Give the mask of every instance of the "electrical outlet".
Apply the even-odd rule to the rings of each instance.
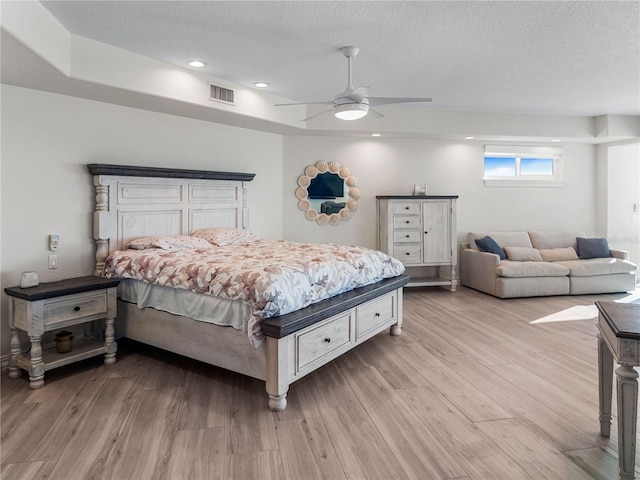
[[[56,269],[58,266],[58,262],[57,255],[49,255],[48,258],[48,268],[51,269]]]

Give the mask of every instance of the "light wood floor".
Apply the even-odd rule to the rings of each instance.
[[[399,338],[383,333],[290,387],[286,412],[269,412],[262,382],[132,342],[120,341],[117,364],[105,368],[99,357],[47,372],[45,388],[30,391],[27,376],[12,381],[2,373],[1,480],[21,479],[173,479],[474,479],[616,479],[617,454],[615,418],[610,439],[600,437],[597,415],[597,361],[595,320],[531,323],[537,319],[575,305],[592,305],[596,300],[619,299],[627,295],[613,295],[500,300],[462,287],[456,294],[437,288],[405,289],[405,326]]]

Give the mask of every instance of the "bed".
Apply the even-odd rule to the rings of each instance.
[[[400,335],[402,322],[402,290],[410,277],[400,274],[340,293],[291,312],[259,319],[259,333],[252,338],[240,302],[227,300],[225,304],[202,308],[221,313],[219,320],[205,321],[189,308],[185,310],[169,308],[149,302],[141,302],[139,298],[150,298],[143,282],[127,278],[122,284],[115,327],[117,336],[128,338],[265,381],[269,408],[277,412],[286,409],[286,396],[290,384],[388,328],[392,335]],[[96,244],[96,275],[103,275],[106,265],[133,240],[153,236],[158,237],[188,235],[197,230],[229,228],[246,231],[249,219],[246,197],[248,183],[253,179],[253,174],[99,164],[89,164],[88,168],[95,185],[94,237]],[[184,303],[189,306],[197,304],[204,295],[188,290],[176,293],[174,288],[160,287],[168,289],[156,296],[165,300],[173,295],[192,295]]]

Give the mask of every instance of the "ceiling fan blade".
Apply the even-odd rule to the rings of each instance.
[[[315,118],[322,115],[333,111],[331,108],[330,110],[326,110],[313,115],[303,119],[300,121],[307,121]]]
[[[351,92],[345,96],[353,100],[358,103],[362,102],[362,100],[368,96],[370,88],[366,86],[362,86],[355,89]]]
[[[273,105],[276,106],[284,106],[303,105],[319,105],[323,104],[328,105],[332,105],[334,104],[333,100],[329,101],[311,102],[288,103],[278,104]]]
[[[408,97],[369,97],[369,105],[371,106],[386,105],[390,104],[413,103],[431,102],[433,100],[430,98]]]
[[[381,118],[386,116],[383,114],[378,110],[369,106],[369,112],[372,112],[376,118]]]

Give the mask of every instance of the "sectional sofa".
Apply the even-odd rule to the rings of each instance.
[[[556,231],[517,231],[513,232],[469,232],[468,242],[462,245],[460,271],[462,285],[502,298],[560,295],[574,295],[625,292],[635,290],[637,266],[628,261],[628,252],[610,249],[605,238],[586,238],[580,234]]]

